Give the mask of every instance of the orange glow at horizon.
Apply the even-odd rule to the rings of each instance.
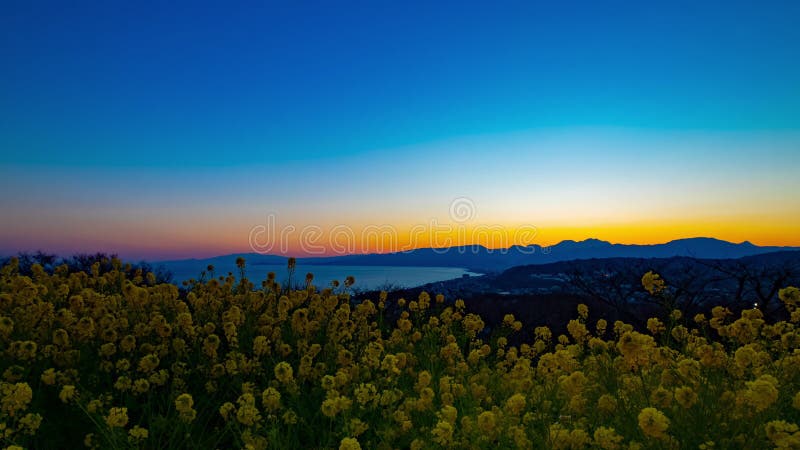
[[[0,198],[0,209],[11,213],[0,215],[0,254],[38,250],[65,255],[80,252],[115,252],[126,258],[155,260],[208,257],[253,251],[301,256],[396,252],[417,248],[480,245],[493,248],[535,244],[547,246],[566,240],[598,239],[621,244],[655,244],[683,238],[710,237],[733,242],[749,241],[757,245],[800,246],[800,180],[792,163],[800,146],[800,134],[789,132],[708,132],[578,128],[462,138],[370,153],[367,157],[350,156],[309,162],[287,161],[264,178],[265,165],[171,169],[85,167],[80,169],[19,167],[0,179],[4,192],[17,193]],[[298,184],[296,173],[313,174]],[[269,228],[274,235],[255,232]]]
[[[79,252],[114,252],[129,258],[155,260],[210,257],[228,254],[253,252],[299,256],[332,256],[344,254],[387,253],[423,248],[438,248],[463,245],[481,245],[488,248],[506,248],[513,245],[553,245],[565,240],[581,240],[592,238],[620,244],[658,244],[677,239],[696,237],[711,237],[737,243],[745,241],[764,246],[800,246],[800,214],[785,209],[782,213],[678,218],[637,219],[617,222],[582,219],[569,222],[584,224],[580,226],[565,225],[563,220],[542,221],[535,226],[517,222],[501,224],[475,223],[440,223],[435,221],[389,225],[373,225],[364,217],[349,226],[321,222],[311,227],[301,223],[290,225],[284,223],[272,224],[247,222],[239,216],[236,220],[217,217],[213,220],[204,220],[201,214],[166,220],[153,220],[149,217],[116,216],[112,218],[99,216],[90,222],[64,220],[34,221],[17,220],[0,230],[0,238],[18,243],[21,249],[35,250],[39,249],[64,255]],[[274,231],[268,235],[264,231],[270,227]],[[306,223],[315,223],[306,217]]]
[[[710,237],[737,243],[746,241],[763,246],[796,246],[800,244],[800,222],[779,224],[762,222],[684,221],[675,220],[574,226],[562,226],[556,225],[537,227],[521,225],[499,226],[444,224],[433,227],[423,225],[394,227],[388,226],[320,227],[313,234],[299,226],[272,239],[256,238],[254,247],[250,245],[251,227],[235,226],[187,230],[180,229],[164,230],[127,228],[112,230],[106,229],[103,241],[98,243],[89,230],[72,233],[67,246],[61,244],[61,240],[36,239],[36,248],[64,254],[81,251],[108,251],[140,258],[147,257],[154,260],[209,257],[235,253],[257,252],[267,254],[283,254],[295,256],[334,256],[343,254],[388,253],[423,248],[440,248],[464,245],[479,245],[494,249],[533,244],[548,246],[567,240],[578,241],[591,238],[622,244],[658,244],[677,239],[696,237]]]

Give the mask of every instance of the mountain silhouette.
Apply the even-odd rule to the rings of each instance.
[[[443,248],[422,248],[404,252],[377,254],[364,254],[324,257],[313,257],[297,258],[298,264],[307,265],[419,266],[428,267],[460,267],[472,270],[494,272],[521,265],[541,264],[580,259],[625,257],[636,258],[667,258],[677,256],[714,259],[731,259],[779,251],[800,250],[800,247],[758,246],[749,242],[735,243],[708,237],[698,237],[675,240],[661,244],[615,244],[597,239],[588,239],[581,241],[566,240],[549,247],[543,247],[535,244],[527,246],[515,246],[505,249],[489,249],[480,245]],[[195,259],[160,262],[168,268],[173,264],[192,262],[198,264],[228,264],[240,256],[244,257],[249,265],[265,265],[284,264],[287,258],[279,255],[264,255],[256,253],[246,253],[220,256],[199,260]]]

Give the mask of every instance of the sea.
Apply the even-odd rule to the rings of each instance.
[[[317,265],[305,265],[297,264],[291,282],[304,285],[307,272],[313,274],[313,284],[319,288],[329,287],[335,279],[342,284],[347,276],[355,277],[354,290],[368,290],[409,288],[431,283],[459,278],[466,276],[478,276],[482,275],[462,268],[444,267],[388,266]],[[205,270],[207,263],[199,261],[181,261],[162,264],[173,274],[173,282],[179,284],[192,278],[199,279],[201,272]],[[258,286],[262,280],[266,279],[269,272],[274,272],[278,281],[286,286],[289,276],[286,264],[283,265],[248,265],[245,269],[245,275],[252,282]],[[215,277],[226,276],[229,272],[239,277],[239,269],[232,263],[224,266],[215,265]]]

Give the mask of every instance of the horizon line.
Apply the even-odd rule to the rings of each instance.
[[[261,253],[256,251],[224,253],[205,257],[195,257],[171,259],[151,259],[147,261],[156,262],[165,262],[195,260],[200,260],[247,255],[270,256],[288,259],[292,257],[300,259],[324,259],[353,256],[366,256],[399,254],[422,250],[439,250],[463,248],[481,248],[487,250],[495,250],[499,251],[511,249],[515,247],[521,247],[525,248],[536,247],[543,249],[554,247],[566,243],[581,243],[589,241],[595,241],[616,246],[652,246],[665,245],[676,242],[692,240],[711,240],[736,245],[742,245],[749,244],[755,247],[762,248],[800,249],[800,245],[762,245],[756,244],[749,240],[738,242],[707,236],[692,236],[654,243],[629,243],[613,242],[597,238],[588,238],[580,240],[564,239],[552,245],[544,245],[533,243],[525,245],[519,244],[513,244],[506,247],[488,247],[482,244],[468,244],[434,247],[427,246],[401,250],[382,252],[375,252],[349,253],[329,255],[304,255],[288,253]]]
[[[104,253],[110,255],[117,255],[122,260],[158,263],[179,261],[200,260],[247,255],[269,256],[283,258],[294,257],[300,259],[324,259],[353,256],[366,256],[399,254],[422,250],[441,250],[463,248],[481,248],[486,250],[495,251],[509,250],[515,247],[527,248],[536,247],[542,249],[552,248],[565,243],[583,243],[589,241],[595,241],[616,246],[651,246],[665,245],[676,242],[692,240],[710,240],[735,245],[743,245],[748,244],[760,248],[800,249],[800,242],[796,245],[761,245],[748,240],[737,242],[709,236],[690,236],[652,243],[632,243],[616,242],[592,237],[579,240],[571,239],[563,239],[554,244],[548,245],[533,243],[525,245],[521,244],[514,244],[504,247],[490,247],[478,243],[433,247],[435,246],[423,246],[407,249],[382,252],[376,251],[317,255],[297,253],[261,253],[257,251],[218,253],[207,256],[191,257],[128,257],[114,250],[105,251],[101,250],[86,251],[82,250],[64,253],[52,253],[58,258],[64,259],[76,255]],[[0,253],[0,258],[12,257],[23,254],[33,254],[38,252],[49,253],[46,249],[40,249],[12,250],[4,254]]]

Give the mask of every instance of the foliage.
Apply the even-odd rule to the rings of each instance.
[[[526,326],[509,314],[489,336],[482,318],[465,310],[465,303],[423,293],[416,299],[388,305],[385,293],[375,301],[353,302],[345,289],[316,289],[308,275],[305,289],[283,289],[271,277],[258,289],[246,279],[231,276],[193,283],[183,294],[175,285],[158,283],[153,272],[129,271],[115,258],[104,271],[97,260],[85,271],[74,272],[64,264],[49,271],[34,263],[30,275],[21,274],[15,258],[0,270],[0,439],[4,448],[268,448],[575,448],[798,448],[800,412],[800,289],[786,288],[779,294],[791,319],[769,324],[758,309],[745,310],[735,319],[725,307],[714,308],[709,316],[684,317],[678,309],[648,322],[649,333],[635,331],[631,325],[589,319],[591,311],[582,305],[567,326],[568,335],[554,336],[548,327],[534,327],[533,340],[512,347],[510,338]],[[648,274],[642,282],[657,296],[665,287],[656,274]]]
[[[130,278],[134,277],[136,272],[140,271],[143,276],[151,272],[155,275],[157,283],[168,283],[172,281],[172,273],[162,266],[156,266],[144,261],[132,264],[126,264],[115,267],[113,261],[118,259],[117,254],[108,254],[100,252],[92,254],[86,253],[78,253],[65,258],[60,258],[54,254],[39,251],[32,253],[21,252],[13,257],[0,257],[0,266],[4,266],[10,263],[12,258],[16,260],[18,273],[24,275],[31,276],[33,266],[38,265],[48,274],[52,274],[55,267],[62,265],[70,272],[90,272],[96,262],[100,274],[113,270],[123,271]]]

